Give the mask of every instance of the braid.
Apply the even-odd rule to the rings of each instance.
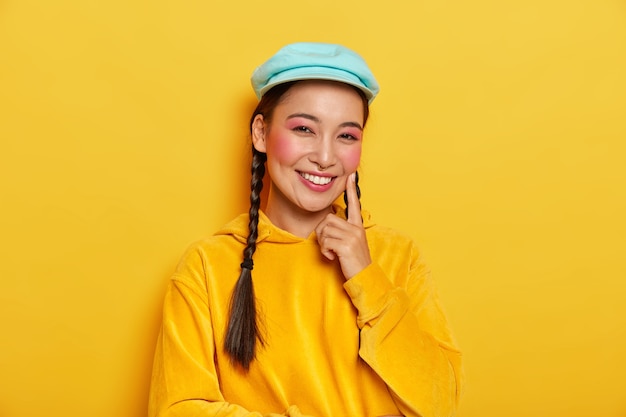
[[[357,170],[355,173],[355,182],[357,197],[359,198],[359,202],[360,202],[361,192],[359,184],[359,175]],[[345,216],[347,220],[348,217],[348,202],[347,193],[345,190],[344,193],[343,198],[346,205],[345,212]]]
[[[255,296],[251,273],[253,266],[252,258],[256,250],[256,242],[258,235],[258,228],[260,204],[260,196],[264,181],[266,154],[258,151],[252,147],[251,187],[249,217],[249,233],[246,246],[243,252],[244,259],[241,265],[241,272],[232,294],[228,327],[224,347],[232,362],[241,365],[246,371],[255,356],[257,338],[262,345],[264,342],[257,323]]]

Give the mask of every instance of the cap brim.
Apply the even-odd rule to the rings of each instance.
[[[335,68],[323,67],[307,67],[303,68],[295,68],[284,71],[272,77],[258,93],[259,97],[263,95],[274,86],[288,82],[306,80],[327,80],[340,82],[354,86],[363,92],[370,103],[373,98],[375,93],[370,89],[357,77],[352,74]]]

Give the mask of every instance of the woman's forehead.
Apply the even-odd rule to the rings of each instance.
[[[290,88],[282,98],[276,109],[277,111],[288,112],[295,109],[314,111],[323,114],[339,113],[357,115],[362,119],[363,113],[363,100],[355,88],[344,83],[329,81],[309,80],[296,83]]]

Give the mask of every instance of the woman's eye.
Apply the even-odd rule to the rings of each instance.
[[[299,126],[293,129],[293,130],[297,132],[306,133],[312,133],[312,130],[305,126]]]
[[[344,133],[339,136],[341,139],[354,140],[358,140],[358,138],[351,134],[345,133]]]

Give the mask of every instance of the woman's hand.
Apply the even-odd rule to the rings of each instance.
[[[344,220],[331,213],[315,228],[318,241],[323,255],[330,260],[339,259],[342,271],[346,280],[351,278],[370,264],[371,260],[360,210],[360,204],[356,190],[355,176],[353,172],[346,181],[346,189],[348,204],[348,221]]]

